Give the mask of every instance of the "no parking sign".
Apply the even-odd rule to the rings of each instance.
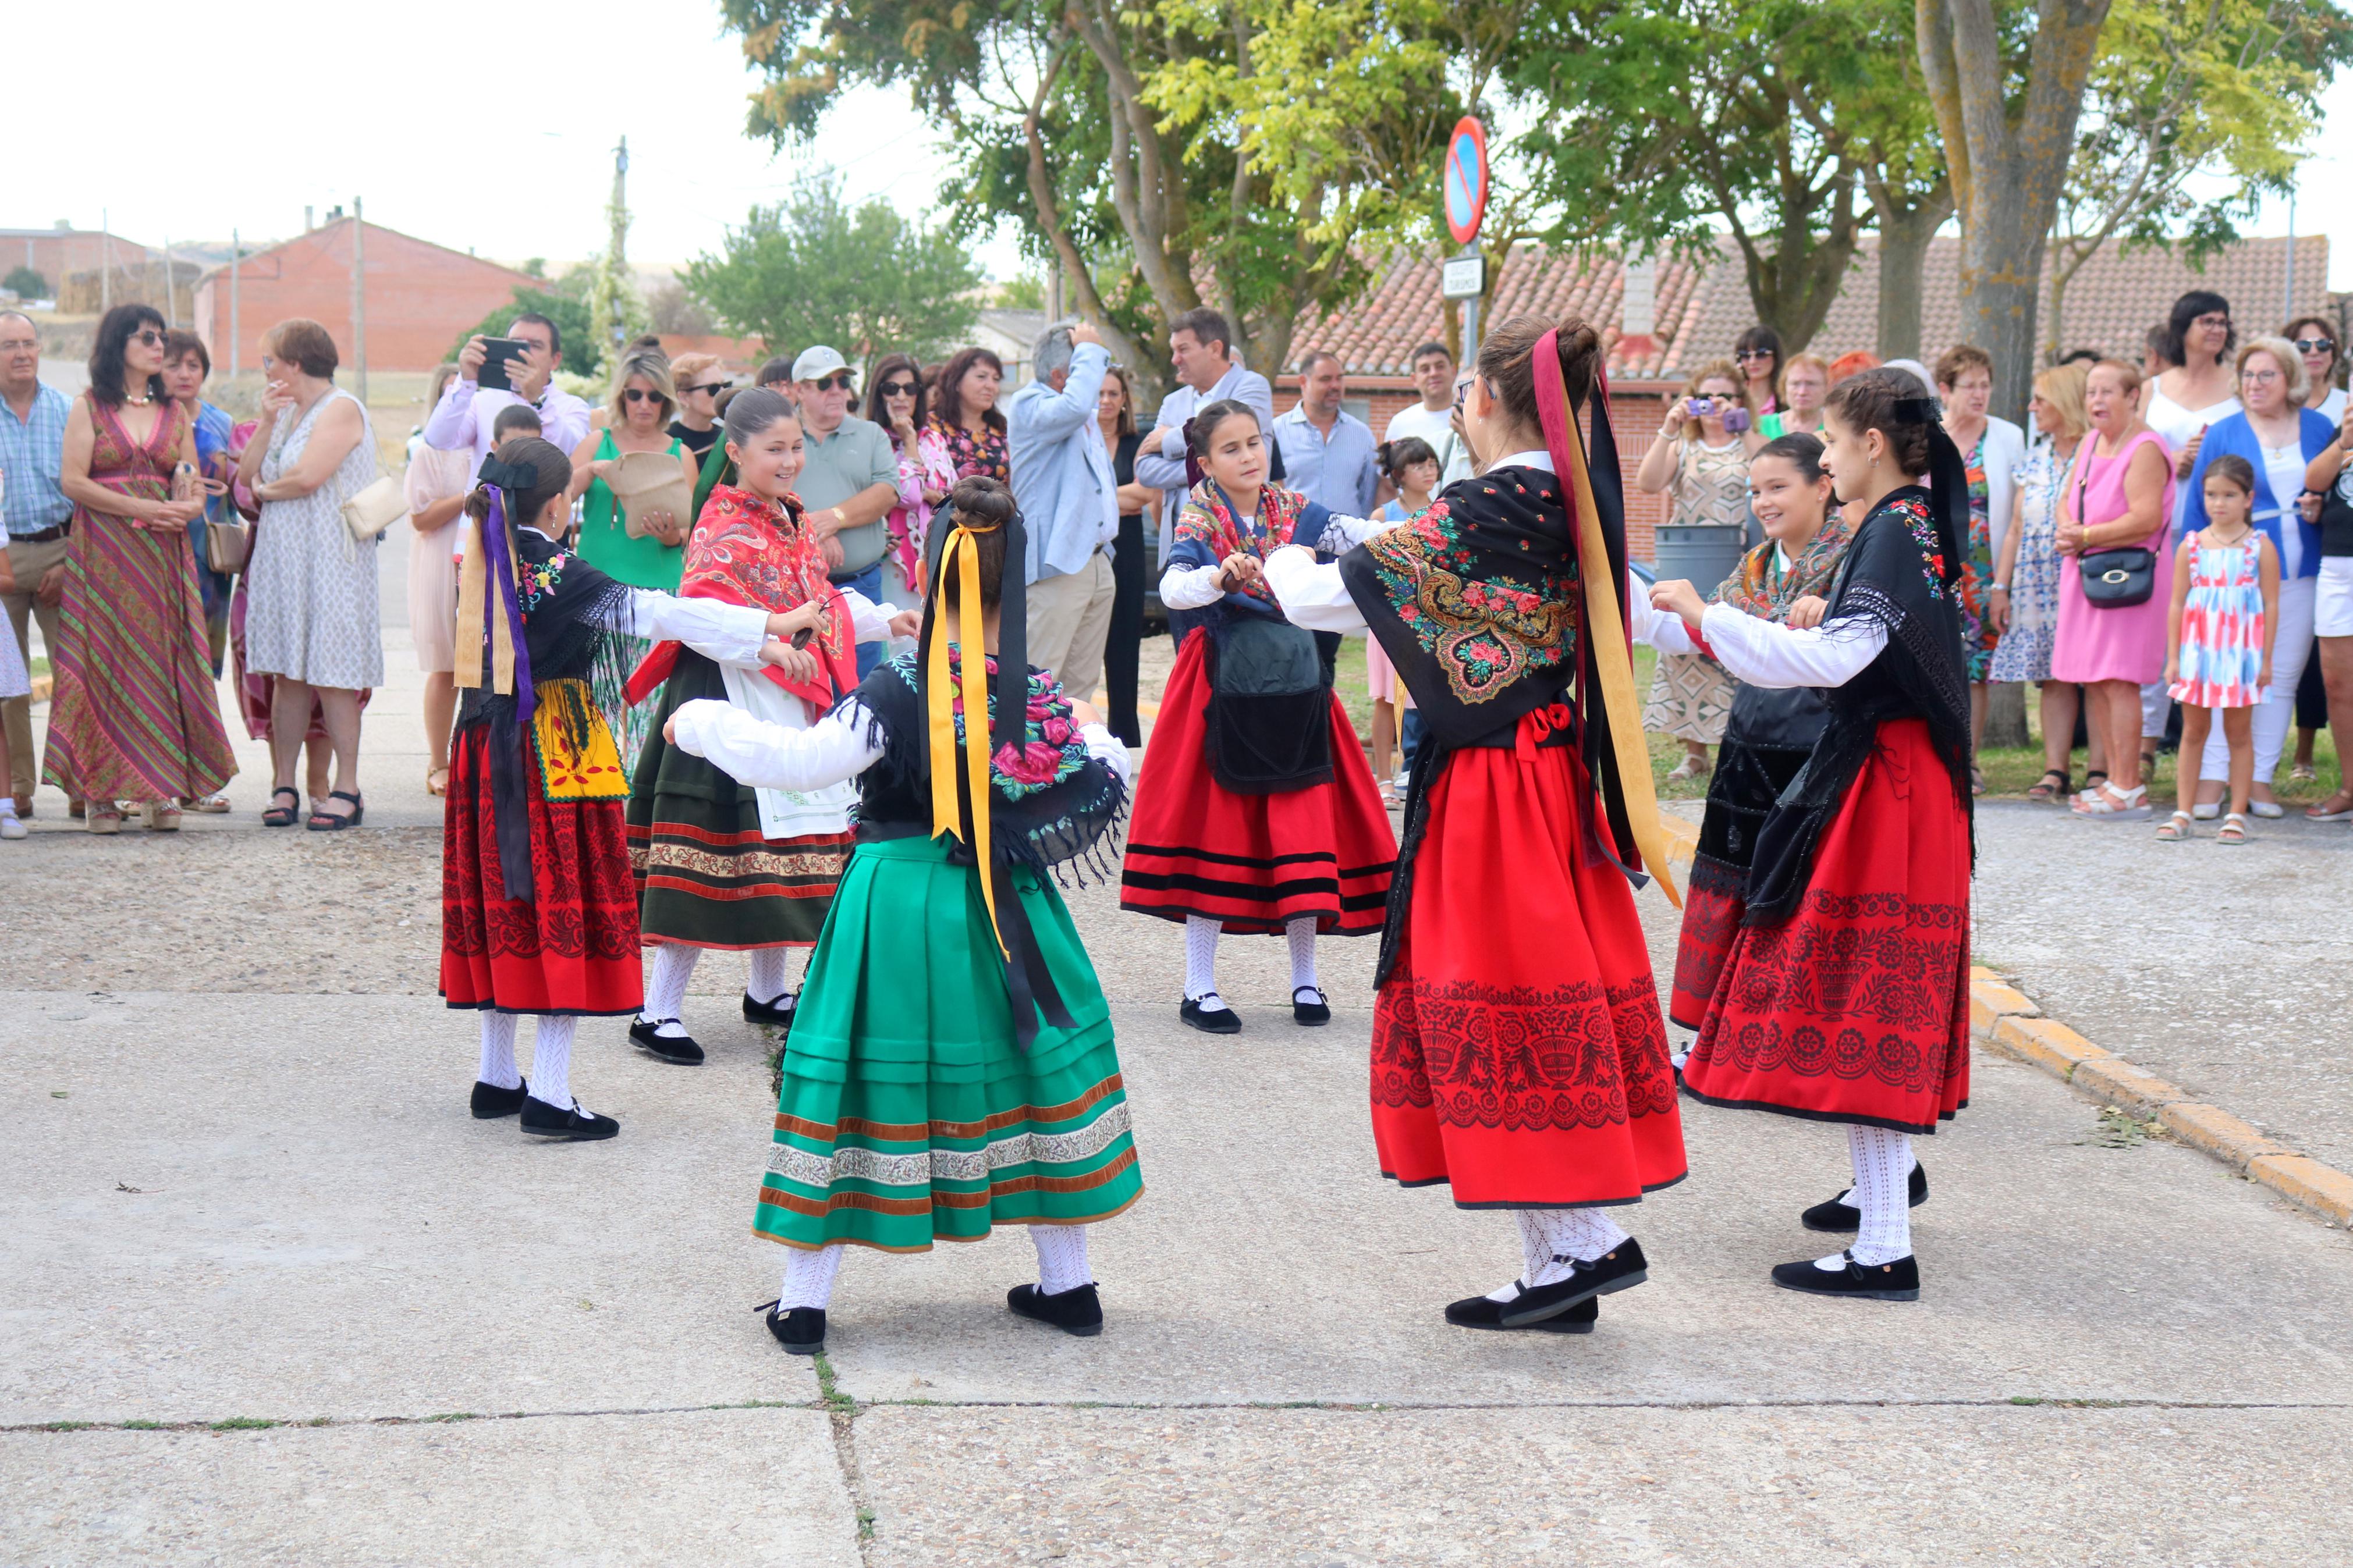
[[[1475,116],[1466,116],[1460,120],[1450,136],[1442,179],[1445,211],[1450,233],[1458,244],[1470,245],[1479,233],[1489,195],[1489,173],[1486,142],[1482,125]]]

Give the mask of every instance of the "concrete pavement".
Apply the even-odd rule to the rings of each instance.
[[[682,1070],[637,1056],[612,1020],[584,1026],[573,1071],[584,1100],[624,1121],[614,1143],[543,1149],[463,1113],[474,1035],[431,995],[438,887],[431,805],[395,763],[416,680],[398,647],[369,728],[370,826],[341,837],[259,830],[260,780],[240,780],[240,816],[103,841],[64,831],[47,792],[34,841],[0,849],[16,963],[0,999],[0,1563],[2288,1563],[2340,1562],[2349,1524],[2340,1458],[2353,1434],[2353,1246],[2181,1144],[2138,1137],[2033,1068],[1980,1052],[1972,1108],[1924,1148],[1935,1196],[1914,1218],[1927,1287],[1916,1306],[1823,1301],[1771,1289],[1766,1268],[1825,1248],[1795,1215],[1845,1182],[1836,1130],[1687,1105],[1693,1177],[1626,1215],[1654,1260],[1651,1285],[1608,1300],[1593,1336],[1473,1335],[1445,1328],[1436,1310],[1517,1268],[1512,1226],[1377,1175],[1363,1102],[1371,942],[1326,943],[1332,1027],[1293,1027],[1281,942],[1228,942],[1220,976],[1247,1028],[1218,1039],[1176,1026],[1177,929],[1122,915],[1103,888],[1071,899],[1115,1006],[1147,1193],[1095,1239],[1110,1326],[1082,1342],[1010,1318],[1002,1295],[1032,1268],[1018,1234],[915,1258],[849,1257],[824,1367],[782,1355],[759,1323],[782,1254],[747,1233],[770,1108],[764,1043],[733,1014],[740,960],[706,963],[690,1015],[713,1058]],[[2029,824],[1989,811],[1983,940],[2027,979],[1999,909],[2010,858],[2046,855]],[[1662,975],[1671,962],[1673,914],[1654,891],[1641,905]],[[2162,906],[2143,899],[2143,951],[2172,947]]]

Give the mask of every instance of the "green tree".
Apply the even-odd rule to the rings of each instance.
[[[825,342],[858,360],[896,350],[923,355],[952,346],[977,320],[976,292],[983,281],[962,244],[944,230],[910,222],[880,198],[852,207],[843,201],[839,178],[827,170],[802,178],[780,205],[753,208],[744,226],[729,230],[720,253],[698,258],[681,274],[686,289],[735,331],[760,335],[776,352]]]
[[[9,271],[5,279],[0,279],[0,287],[15,294],[21,300],[51,299],[50,286],[47,279],[29,266],[20,265]]]
[[[2063,351],[2068,287],[2089,258],[2106,244],[2179,246],[2194,260],[2237,237],[2236,220],[2252,213],[2263,194],[2289,189],[2305,141],[2319,128],[2321,90],[2353,49],[2353,18],[2330,0],[2117,0],[2104,30],[2050,240],[2050,312],[2043,330],[2044,349],[2052,359]],[[2202,201],[2189,188],[2199,175],[2221,176],[2226,188]]]
[[[486,314],[481,321],[459,333],[447,357],[453,360],[470,336],[503,336],[517,317],[528,311],[544,315],[555,323],[562,344],[562,370],[576,375],[594,377],[602,372],[607,353],[593,330],[587,295],[595,269],[582,266],[543,289],[520,285],[513,289],[511,302]]]

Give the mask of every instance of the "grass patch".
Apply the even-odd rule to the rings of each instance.
[[[120,1429],[140,1431],[164,1430],[165,1424],[158,1421],[142,1419],[126,1421],[120,1424]]]
[[[44,1423],[39,1429],[48,1432],[70,1432],[95,1429],[100,1424],[92,1422],[66,1420]]]
[[[482,1418],[478,1413],[465,1412],[454,1412],[433,1415],[425,1417],[424,1421],[428,1424],[440,1424],[470,1421]]]
[[[2024,1406],[2039,1405],[2044,1402],[2042,1398],[2039,1396],[2014,1395],[2010,1398],[2009,1403],[2014,1405]]]
[[[861,1543],[874,1540],[876,1515],[873,1510],[862,1508],[857,1510],[858,1536]]]
[[[248,1417],[234,1417],[209,1424],[209,1429],[216,1432],[228,1431],[260,1430],[273,1428],[284,1424],[277,1420]]]
[[[828,1356],[821,1349],[812,1357],[819,1386],[821,1403],[829,1410],[843,1414],[855,1414],[856,1401],[840,1390]]]
[[[2130,1149],[2138,1147],[2160,1132],[2160,1123],[2155,1119],[2145,1119],[2122,1107],[2105,1105],[2098,1109],[2096,1123],[2090,1137],[2079,1142],[2089,1146],[2115,1149]]]

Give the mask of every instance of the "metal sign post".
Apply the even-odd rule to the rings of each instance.
[[[1450,134],[1442,175],[1443,202],[1449,232],[1458,245],[1472,247],[1480,232],[1490,192],[1490,175],[1483,124],[1474,116],[1464,116]],[[1479,342],[1480,306],[1486,286],[1484,257],[1473,249],[1443,263],[1441,290],[1443,298],[1461,301],[1464,361],[1474,358]]]

